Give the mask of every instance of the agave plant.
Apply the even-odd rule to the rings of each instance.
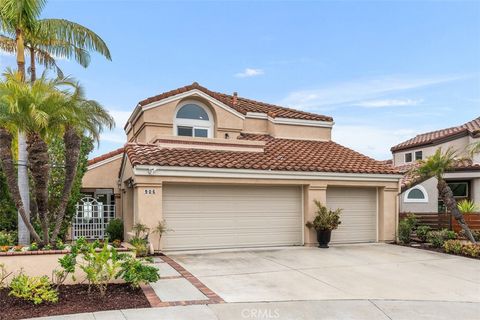
[[[458,202],[457,206],[461,213],[465,214],[470,213],[472,213],[478,210],[479,208],[477,205],[477,204],[470,200],[465,199]]]

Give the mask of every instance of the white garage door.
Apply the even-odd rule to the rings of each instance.
[[[342,208],[341,221],[340,227],[332,232],[332,243],[376,242],[377,210],[376,188],[351,188],[327,187],[327,206],[332,209]]]
[[[164,185],[163,192],[163,214],[169,228],[173,230],[165,235],[163,240],[163,249],[170,250],[247,247],[260,246],[301,245],[303,228],[301,193],[299,187],[263,187],[188,185]]]

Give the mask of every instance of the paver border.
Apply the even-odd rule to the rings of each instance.
[[[159,258],[169,265],[181,275],[179,276],[171,276],[159,279],[173,279],[184,278],[192,284],[197,289],[205,295],[208,299],[202,300],[174,301],[163,301],[158,297],[153,289],[149,284],[143,285],[141,287],[147,299],[152,307],[165,307],[176,306],[199,305],[214,304],[225,303],[225,301],[213,291],[204,284],[196,277],[171,258],[165,255],[159,256]]]

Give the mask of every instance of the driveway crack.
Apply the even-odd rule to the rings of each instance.
[[[372,300],[368,299],[369,302],[371,303],[381,312],[389,319],[392,320],[392,318],[382,309]]]

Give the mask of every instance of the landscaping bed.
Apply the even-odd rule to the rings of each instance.
[[[443,247],[439,248],[435,247],[428,243],[415,242],[408,244],[397,243],[394,243],[393,244],[405,247],[409,247],[417,249],[421,249],[435,252],[453,255],[459,256],[480,260],[480,256],[476,256],[476,257],[459,253],[459,254],[452,253],[450,252],[446,252],[444,248]]]
[[[149,308],[150,305],[141,288],[133,288],[127,284],[110,284],[105,296],[101,297],[98,291],[93,288],[88,294],[88,285],[84,284],[79,284],[75,285],[63,285],[59,287],[59,301],[56,303],[44,303],[39,305],[35,305],[31,302],[13,297],[8,295],[9,289],[0,289],[0,319],[4,320],[25,319],[23,318],[70,314],[77,313],[91,312],[135,308]]]

